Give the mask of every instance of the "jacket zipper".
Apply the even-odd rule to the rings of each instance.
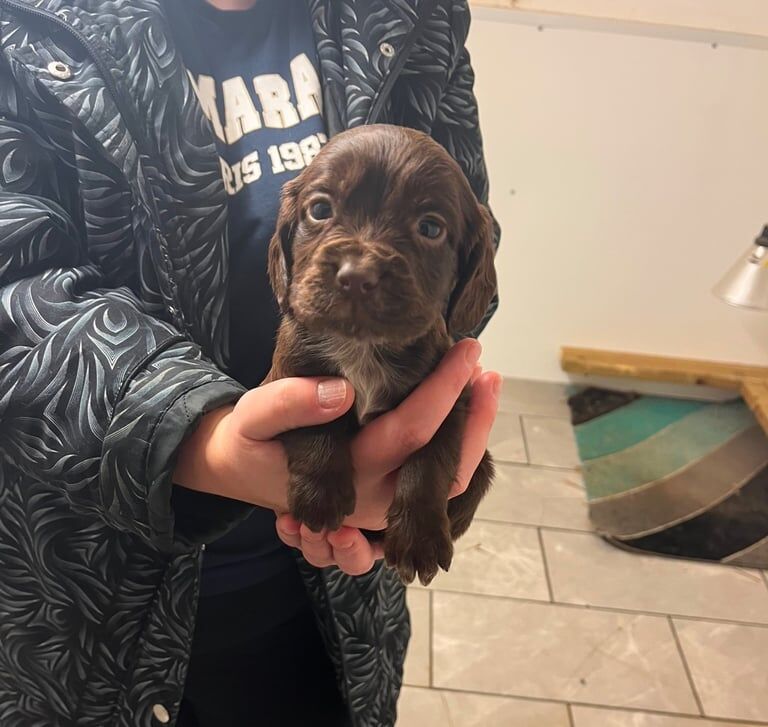
[[[433,13],[437,4],[437,0],[432,0],[425,8],[419,9],[421,21],[411,29],[384,82],[379,91],[371,108],[365,123],[370,124],[376,123],[384,105],[390,94],[391,90],[408,58],[409,53],[422,31],[423,26]]]
[[[103,56],[100,49],[82,33],[52,12],[28,5],[20,0],[0,0],[0,6],[5,6],[20,13],[40,18],[64,30],[77,40],[93,60],[118,108],[125,119],[125,123],[134,138],[145,141],[145,135],[133,109],[125,103],[112,76],[110,66]]]

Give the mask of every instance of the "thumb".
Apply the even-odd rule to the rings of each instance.
[[[349,410],[354,400],[354,389],[344,378],[300,378],[281,379],[250,390],[241,397],[232,413],[238,432],[246,438],[261,441],[268,440],[283,432],[303,427],[326,423],[337,418]]]

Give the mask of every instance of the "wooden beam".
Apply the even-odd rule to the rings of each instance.
[[[753,412],[756,418],[764,429],[768,434],[768,381],[764,380],[748,380],[743,382],[741,389],[741,395]]]
[[[731,363],[658,356],[623,352],[616,352],[570,347],[563,347],[561,355],[562,368],[567,372],[579,374],[613,377],[628,377],[654,381],[693,385],[703,385],[727,389],[740,390],[746,380],[768,380],[768,367],[751,366]]]

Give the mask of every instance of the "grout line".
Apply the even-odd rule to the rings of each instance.
[[[525,423],[523,415],[519,414],[518,417],[522,440],[523,441],[526,459],[526,463],[530,465],[531,463],[531,457],[530,453],[529,446],[526,434]]]
[[[569,414],[558,415],[539,413],[518,409],[514,409],[506,411],[500,409],[501,413],[512,414],[517,414],[522,417],[538,418],[552,420],[564,421],[573,426],[571,418]]]
[[[691,713],[680,713],[648,708],[641,708],[616,705],[609,705],[592,702],[567,701],[553,697],[536,697],[511,693],[487,692],[476,690],[445,687],[440,687],[439,691],[479,696],[503,697],[528,702],[564,705],[568,708],[577,707],[586,707],[601,710],[609,710],[622,712],[630,714],[646,714],[656,716],[681,717],[696,721],[709,720],[715,725],[726,725],[730,727],[734,725],[742,725],[752,727],[767,727],[768,723],[725,717],[705,717]],[[417,687],[409,686],[408,689],[428,689],[425,687]]]
[[[433,610],[433,592],[430,591],[428,601],[428,622],[429,626],[428,631],[428,669],[428,683],[430,688],[432,688],[434,684],[433,642],[434,623]]]
[[[569,702],[566,706],[568,718],[570,726],[571,727],[575,727],[574,717],[573,715],[572,706]]]
[[[420,590],[426,590],[437,593],[442,593],[479,598],[484,598],[549,607],[557,607],[585,611],[592,611],[602,613],[617,613],[636,616],[645,616],[657,618],[664,618],[668,617],[697,622],[738,626],[745,626],[763,629],[768,629],[768,623],[736,620],[718,617],[689,615],[680,613],[670,614],[664,612],[643,610],[636,610],[591,604],[581,604],[556,601],[550,602],[540,599],[456,590],[445,589],[432,585],[427,589],[416,589]]]
[[[671,616],[667,616],[668,623],[674,638],[677,649],[683,664],[684,670],[700,713],[703,716],[705,716],[705,712],[693,678],[693,676],[684,653],[682,645],[673,620]]]
[[[575,474],[582,474],[582,470],[579,466],[573,467],[527,462],[508,460],[494,457],[494,461],[498,464],[508,466],[513,466],[526,469],[541,470],[563,473],[568,472]],[[524,435],[524,443],[527,444]]]
[[[473,521],[478,521],[508,525],[520,528],[539,528],[550,531],[586,535],[590,535],[599,538],[600,536],[593,530],[581,529],[550,525],[540,523],[522,522],[518,521],[500,520],[488,517],[484,517],[476,516]]]
[[[541,528],[537,528],[537,532],[540,548],[544,571],[546,581],[549,595],[549,600],[553,603],[555,602],[553,590],[545,546],[544,544],[542,530]]]

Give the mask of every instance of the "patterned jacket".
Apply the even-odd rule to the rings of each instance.
[[[247,505],[172,487],[174,451],[204,413],[238,398],[244,389],[227,375],[227,264],[226,199],[212,133],[172,43],[159,0],[0,0],[0,591],[0,726],[5,727],[133,727],[175,723],[181,698],[193,630],[203,543],[231,529],[249,513]],[[308,0],[319,54],[328,134],[375,120],[406,125],[431,133],[461,164],[482,202],[488,196],[470,62],[464,47],[470,19],[465,0]],[[409,628],[403,590],[385,568],[359,578],[303,565],[305,578],[356,727],[393,725]]]

